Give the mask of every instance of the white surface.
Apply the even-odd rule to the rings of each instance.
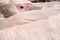
[[[60,40],[60,24],[58,20],[60,20],[55,18],[58,18],[58,14],[56,17],[56,15],[51,17],[50,18],[42,20],[38,20],[28,23],[24,24],[24,23],[20,25],[16,25],[11,27],[12,28],[5,29],[0,31],[0,40]],[[52,17],[53,17],[53,18],[52,19]],[[56,20],[55,21],[55,19],[56,19]]]

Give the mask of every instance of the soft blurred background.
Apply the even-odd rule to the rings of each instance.
[[[46,2],[55,1],[60,1],[60,0],[30,0],[28,1],[37,2],[45,2],[48,1]]]

